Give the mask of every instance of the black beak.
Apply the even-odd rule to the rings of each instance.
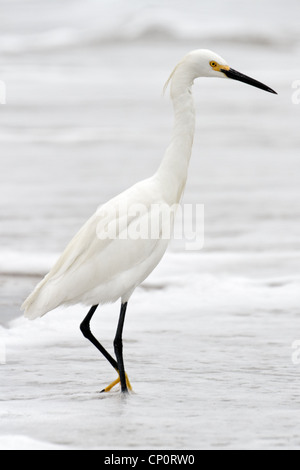
[[[220,69],[220,71],[224,73],[227,77],[235,80],[243,82],[250,85],[261,89],[274,94],[277,94],[277,92],[260,82],[241,73],[231,68],[228,70],[224,69]]]

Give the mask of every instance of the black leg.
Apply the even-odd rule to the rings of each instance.
[[[86,338],[97,348],[110,363],[115,370],[118,371],[118,364],[116,361],[106,350],[98,341],[93,335],[91,332],[90,327],[90,322],[95,312],[98,307],[98,305],[92,307],[80,326],[81,331]]]
[[[121,387],[122,392],[128,392],[126,381],[125,371],[123,357],[123,349],[122,336],[127,305],[127,301],[126,303],[122,304],[121,309],[119,321],[116,334],[114,341],[114,347],[117,360],[119,375],[120,375]]]

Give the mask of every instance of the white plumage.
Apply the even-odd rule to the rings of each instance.
[[[115,301],[121,298],[123,303],[127,302],[132,292],[151,272],[161,259],[167,247],[167,240],[155,239],[132,239],[127,236],[128,228],[127,221],[132,224],[138,222],[142,223],[140,213],[136,216],[128,214],[127,209],[138,203],[151,210],[151,205],[163,203],[163,197],[160,190],[158,179],[154,177],[137,184],[99,208],[74,237],[51,270],[25,302],[23,306],[26,312],[25,316],[30,319],[34,319],[54,309],[60,305],[69,305],[79,303],[91,306]],[[118,229],[117,238],[113,239],[107,238],[106,231],[111,223]],[[101,224],[105,224],[105,237],[101,238]],[[144,216],[151,217],[149,210]],[[122,220],[126,223],[126,227],[122,227]],[[110,220],[117,213],[117,218]]]
[[[174,108],[175,121],[172,138],[159,168],[153,176],[138,183],[100,207],[71,241],[55,265],[24,303],[22,307],[27,318],[34,319],[43,315],[61,305],[70,305],[80,303],[93,307],[82,325],[82,331],[108,359],[121,376],[122,391],[127,391],[128,383],[123,366],[121,338],[127,302],[137,286],[143,282],[157,265],[163,256],[168,246],[168,238],[163,236],[163,220],[170,215],[165,211],[159,208],[159,237],[131,237],[126,235],[134,225],[146,226],[155,211],[157,217],[157,207],[171,207],[175,204],[179,203],[186,183],[193,142],[195,126],[195,113],[191,90],[194,80],[199,77],[209,77],[230,78],[244,82],[273,93],[276,93],[266,86],[230,68],[220,56],[208,50],[197,50],[191,52],[176,66],[167,83],[171,85],[171,96]],[[117,301],[120,297],[122,304],[121,316],[115,343],[117,362],[107,353],[92,335],[89,328],[89,323],[97,305]],[[107,237],[107,232],[114,229],[116,233],[114,237]],[[138,205],[142,210],[137,213],[131,209]],[[172,230],[173,217],[167,222]]]

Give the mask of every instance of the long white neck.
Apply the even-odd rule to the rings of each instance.
[[[191,155],[195,129],[195,115],[194,104],[191,91],[194,77],[192,72],[183,64],[179,64],[174,71],[170,78],[171,82],[171,96],[173,104],[175,120],[171,142],[166,151],[160,166],[156,174],[161,183],[165,199],[170,204],[179,203],[186,183],[189,163]]]

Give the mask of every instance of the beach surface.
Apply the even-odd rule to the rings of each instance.
[[[133,2],[84,0],[53,0],[41,3],[36,0],[0,1],[0,79],[6,83],[7,103],[0,106],[0,223],[1,238],[0,261],[0,449],[299,449],[300,401],[299,385],[300,349],[300,217],[299,102],[295,81],[300,79],[299,63],[300,41],[298,0],[255,2],[241,9],[239,2],[215,0],[203,7],[198,1],[182,2]],[[278,91],[278,97],[230,80],[198,80],[194,87],[197,122],[193,155],[183,203],[204,206],[204,247],[200,250],[186,250],[186,239],[173,240],[163,261],[133,296],[129,304],[124,333],[125,364],[135,392],[124,400],[117,389],[108,395],[98,393],[116,377],[113,369],[80,334],[79,325],[87,312],[83,306],[57,310],[32,323],[21,317],[20,306],[28,294],[48,271],[68,242],[99,205],[138,181],[154,173],[170,139],[173,117],[168,93],[162,95],[163,86],[175,65],[189,50],[208,47],[224,57],[232,67],[263,82]],[[120,306],[116,304],[100,307],[91,325],[95,335],[111,352]]]

